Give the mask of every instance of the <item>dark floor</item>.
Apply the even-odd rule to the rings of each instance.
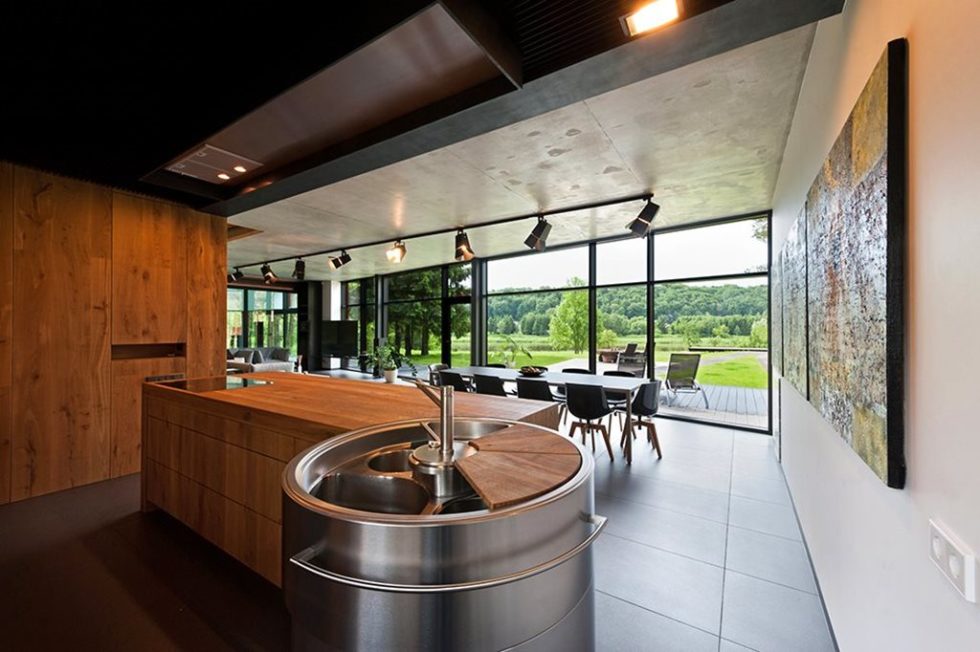
[[[51,650],[67,647],[77,650],[288,650],[289,618],[278,589],[226,556],[174,520],[161,513],[142,515],[139,509],[139,475],[114,480],[0,507],[0,649],[13,652]]]
[[[831,652],[834,646],[781,470],[769,451],[770,437],[675,421],[658,422],[665,458],[657,460],[650,447],[638,439],[634,466],[627,468],[619,454],[612,464],[599,446],[596,476],[596,511],[609,517],[609,526],[595,547],[598,648],[601,652],[781,650]],[[138,512],[139,476],[132,476],[0,507],[0,651],[52,650],[68,646],[77,650],[286,650],[289,642],[289,618],[278,590],[164,514]]]

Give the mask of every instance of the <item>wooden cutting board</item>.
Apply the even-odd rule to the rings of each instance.
[[[568,438],[544,432],[538,429],[519,424],[510,427],[498,434],[492,434],[472,441],[471,445],[479,451],[493,452],[536,453],[574,455],[580,454],[577,448]]]
[[[457,461],[455,465],[491,510],[497,509],[529,500],[553,490],[574,476],[581,466],[580,454],[576,446],[559,435],[515,425],[504,433],[485,436],[471,443],[479,452]]]

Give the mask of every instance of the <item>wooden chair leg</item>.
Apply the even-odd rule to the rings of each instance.
[[[601,424],[597,426],[601,433],[604,439],[605,444],[611,461],[615,461],[614,460],[613,450],[611,446],[610,436],[609,432],[606,427]]]
[[[648,437],[651,441],[658,455],[658,459],[662,459],[662,455],[661,448],[658,436],[655,425],[652,418],[648,425]]]
[[[578,422],[573,422],[570,428],[569,433],[569,437],[574,440],[574,436],[579,424]]]

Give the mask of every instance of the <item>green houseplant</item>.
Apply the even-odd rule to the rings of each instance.
[[[387,383],[393,383],[397,376],[398,369],[404,366],[410,367],[413,376],[417,374],[417,369],[409,358],[401,353],[395,348],[387,344],[380,344],[372,351],[371,356],[375,369],[382,372]]]
[[[514,338],[508,335],[504,335],[503,340],[496,347],[492,355],[493,358],[499,357],[504,364],[509,368],[513,368],[516,363],[517,356],[522,353],[529,358],[534,358],[526,347],[517,343]]]

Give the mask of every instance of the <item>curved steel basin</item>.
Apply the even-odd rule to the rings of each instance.
[[[594,638],[591,545],[605,519],[594,516],[593,459],[579,447],[580,467],[570,479],[542,496],[491,511],[463,479],[457,494],[437,499],[413,474],[412,450],[427,445],[429,422],[405,421],[355,431],[327,440],[301,453],[288,464],[283,477],[283,587],[294,625],[294,648],[326,650],[501,650],[592,649]],[[512,426],[513,422],[491,419],[460,419],[455,421],[455,459],[477,452],[468,442]]]

